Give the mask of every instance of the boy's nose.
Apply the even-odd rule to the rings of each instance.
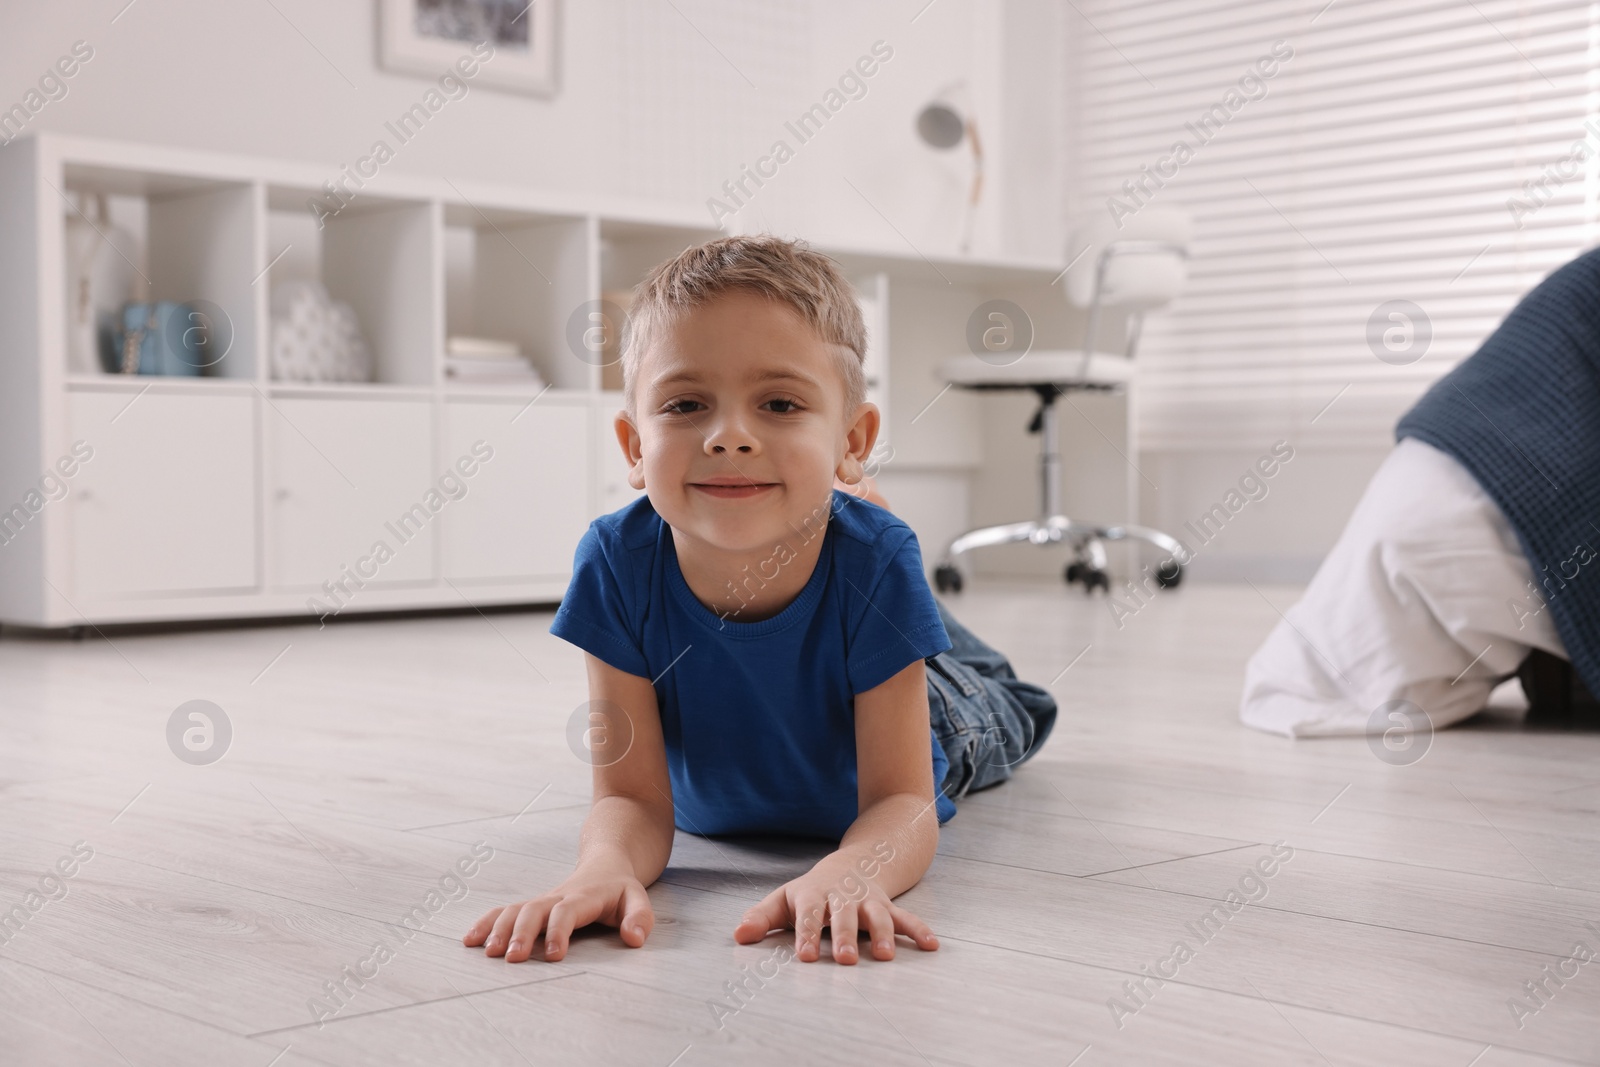
[[[737,420],[726,420],[721,420],[711,428],[706,437],[707,452],[711,454],[724,455],[731,451],[741,454],[752,454],[758,443],[753,435]]]

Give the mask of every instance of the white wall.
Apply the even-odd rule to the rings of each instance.
[[[1267,441],[1256,450],[1146,454],[1144,468],[1164,490],[1144,517],[1179,538],[1197,552],[1189,573],[1201,580],[1301,583],[1308,581],[1344,526],[1369,480],[1387,453],[1387,449],[1350,449],[1309,446],[1288,442],[1294,457],[1263,482],[1265,492],[1246,483],[1261,499],[1250,500],[1241,492],[1246,501],[1215,535],[1203,545],[1192,533],[1201,517],[1226,498],[1273,444]]]
[[[390,168],[551,188],[632,194],[699,207],[783,135],[783,123],[816,102],[880,38],[894,50],[861,99],[851,102],[752,201],[740,228],[769,228],[821,240],[878,243],[903,249],[905,239],[927,254],[954,250],[967,170],[956,152],[941,155],[915,141],[911,121],[940,86],[961,79],[970,84],[990,153],[990,184],[974,252],[1054,255],[1060,240],[1045,226],[1001,207],[1014,180],[1025,195],[1010,202],[1054,202],[1059,174],[1038,174],[1039,144],[1019,144],[1025,177],[1011,179],[1006,139],[1020,124],[1007,111],[1016,97],[1016,71],[1006,54],[1006,43],[1032,39],[1034,53],[1060,56],[1061,36],[1030,28],[1054,17],[1041,0],[906,0],[872,6],[834,0],[757,4],[731,0],[565,0],[561,14],[561,92],[551,101],[479,87],[447,105],[415,139],[400,148]],[[430,80],[378,69],[375,3],[352,0],[290,0],[227,4],[195,0],[97,0],[77,3],[6,5],[0,19],[0,107],[9,107],[78,39],[94,47],[94,58],[68,83],[69,93],[34,116],[29,128],[315,161],[331,171],[367,152],[387,121],[418,101]]]

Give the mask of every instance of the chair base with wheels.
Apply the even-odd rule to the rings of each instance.
[[[1040,518],[970,530],[953,540],[934,573],[935,585],[940,592],[960,592],[964,583],[962,558],[974,549],[1027,541],[1038,545],[1067,544],[1073,554],[1063,573],[1067,583],[1082,583],[1086,592],[1111,589],[1104,542],[1130,540],[1150,543],[1168,556],[1154,574],[1157,586],[1172,589],[1180,584],[1188,551],[1176,539],[1156,529],[1131,524],[1105,525],[1076,522],[1061,513],[1059,481],[1060,467],[1056,400],[1073,385],[1034,381],[1025,385],[1039,396],[1040,406],[1029,429],[1041,435],[1040,473],[1041,509]],[[972,387],[985,389],[1018,388],[1013,384],[986,383]]]

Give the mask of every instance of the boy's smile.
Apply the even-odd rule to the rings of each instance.
[[[711,609],[737,608],[740,621],[753,621],[768,606],[780,610],[806,585],[821,547],[821,538],[805,536],[827,522],[835,476],[850,484],[858,482],[877,433],[878,410],[868,403],[847,414],[842,358],[857,358],[822,341],[800,315],[783,303],[750,291],[732,290],[681,314],[639,360],[636,410],[618,414],[615,430],[631,464],[629,484],[648,493],[652,506],[671,528],[680,568],[697,598]],[[736,596],[732,583],[784,542],[794,548],[793,563],[764,584],[757,602]]]
[[[709,479],[691,483],[691,487],[721,499],[746,499],[751,498],[776,487],[776,483],[758,483],[742,477]]]

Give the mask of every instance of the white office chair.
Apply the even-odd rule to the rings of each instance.
[[[1028,431],[1040,433],[1040,518],[971,530],[954,539],[934,573],[938,590],[960,592],[963,583],[962,556],[977,548],[1025,541],[1044,546],[1066,541],[1074,554],[1064,573],[1067,583],[1082,582],[1087,592],[1110,588],[1103,542],[1133,539],[1153,544],[1167,556],[1155,573],[1159,587],[1178,586],[1188,554],[1180,543],[1161,531],[1136,525],[1101,525],[1077,522],[1061,514],[1056,399],[1075,390],[1126,391],[1134,377],[1134,359],[1145,314],[1172,301],[1186,281],[1191,225],[1186,212],[1151,204],[1124,220],[1120,229],[1102,212],[1076,229],[1067,254],[1078,255],[1065,279],[1066,298],[1089,311],[1082,349],[1031,351],[1008,363],[1003,350],[986,359],[973,354],[945,360],[938,370],[951,385],[976,390],[1033,390],[1041,400]],[[1120,355],[1094,349],[1101,307],[1129,309],[1127,349]]]

